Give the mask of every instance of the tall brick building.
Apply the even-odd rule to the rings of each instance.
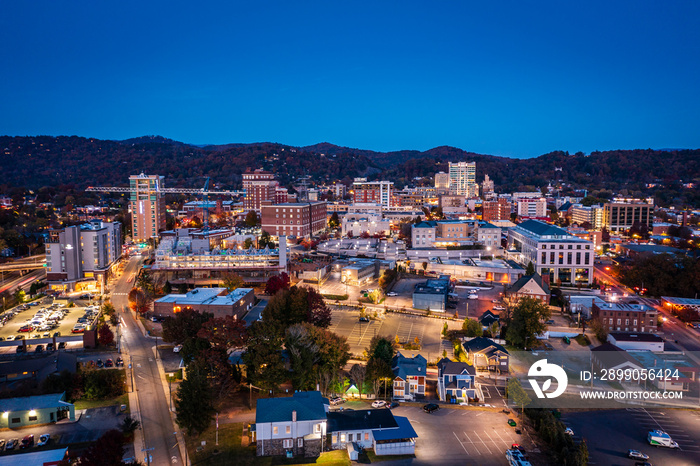
[[[323,231],[326,227],[326,202],[292,203],[273,204],[269,202],[261,206],[261,216],[262,230],[274,236],[295,236],[300,237],[311,236]]]
[[[278,185],[273,173],[264,171],[259,168],[254,171],[247,170],[242,176],[243,177],[242,186],[246,193],[244,200],[244,208],[250,210],[261,211],[261,206],[264,201],[270,201],[275,202]]]
[[[499,200],[485,201],[482,204],[483,210],[482,219],[487,222],[491,221],[506,220],[510,220],[510,203],[505,199],[497,199]]]

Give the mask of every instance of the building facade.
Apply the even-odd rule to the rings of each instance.
[[[525,198],[517,200],[517,215],[521,218],[543,218],[548,216],[546,200],[543,196],[538,198]]]
[[[438,373],[437,390],[440,401],[449,402],[468,402],[469,399],[474,399],[476,395],[476,370],[473,366],[463,362],[454,362],[446,358],[438,361]]]
[[[591,225],[591,229],[596,230],[600,230],[604,226],[603,215],[603,210],[602,206],[584,206],[579,204],[575,204],[570,208],[571,216],[571,222],[580,225],[587,223]]]
[[[261,169],[257,169],[253,171],[249,170],[242,174],[242,186],[246,193],[244,200],[244,209],[260,212],[263,201],[269,201],[274,203],[276,199],[278,183],[275,179],[273,173],[265,171]]]
[[[592,242],[573,236],[561,228],[536,220],[527,220],[509,229],[507,256],[525,266],[531,261],[535,267],[536,272],[542,276],[549,275],[549,283],[574,284],[581,284],[588,285],[592,283],[593,277],[594,251]]]
[[[353,203],[371,203],[378,204],[386,208],[398,205],[396,201],[393,197],[393,182],[387,181],[374,181],[370,182],[365,178],[355,178],[353,185]]]
[[[67,227],[62,230],[50,230],[46,244],[46,256],[47,280],[51,289],[61,291],[98,290],[109,278],[117,261],[121,257],[123,242],[120,222],[103,222],[99,220],[94,220],[84,225]]]
[[[326,202],[311,202],[307,203],[288,203],[272,205],[264,203],[261,207],[261,216],[262,230],[274,236],[287,236],[306,237],[315,235],[323,231],[326,227]]]
[[[505,220],[510,220],[511,216],[511,206],[509,200],[502,198],[496,199],[498,200],[483,201],[482,206],[482,219],[487,222]]]
[[[655,308],[641,304],[631,304],[619,302],[606,302],[602,304],[593,302],[591,306],[592,317],[600,321],[608,332],[650,333],[657,333],[657,324],[658,312]]]
[[[449,190],[451,194],[463,195],[470,198],[477,197],[478,195],[478,186],[476,182],[476,162],[459,162],[455,163],[449,162]]]
[[[405,357],[399,351],[392,361],[392,370],[394,375],[393,384],[393,398],[406,401],[410,401],[424,398],[425,394],[427,371],[427,361],[420,353],[412,358]]]
[[[74,405],[65,401],[65,393],[43,395],[15,398],[9,398],[0,400],[0,411],[3,413],[0,416],[0,428],[6,428],[14,429],[24,427],[54,423],[64,419],[75,421],[75,410]]]
[[[202,313],[207,312],[213,314],[215,318],[230,316],[240,320],[255,304],[255,296],[252,288],[239,288],[229,292],[224,288],[196,288],[185,294],[170,294],[159,299],[154,302],[154,315],[162,317],[172,317],[186,308]]]
[[[164,187],[164,177],[156,175],[147,175],[143,174],[130,176],[130,206],[132,217],[132,238],[134,242],[144,242],[151,238],[157,238],[160,231],[164,230],[166,225],[166,216],[165,203],[161,193],[160,189]]]
[[[482,188],[481,192],[483,200],[488,200],[492,199],[495,195],[495,188],[493,180],[492,181],[487,173],[483,182],[482,183]]]
[[[636,223],[644,224],[651,230],[653,226],[653,212],[654,210],[653,197],[645,201],[639,200],[614,200],[603,205],[603,224],[610,232],[615,233],[622,232],[628,230]]]
[[[437,195],[447,194],[449,191],[449,186],[450,176],[448,173],[440,172],[435,174],[434,180],[434,184],[435,190]]]

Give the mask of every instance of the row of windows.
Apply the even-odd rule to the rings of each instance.
[[[610,323],[608,324],[612,325],[615,323],[613,318],[605,319],[604,317],[603,322],[603,324]],[[633,326],[637,326],[638,319],[632,319],[632,324]],[[622,319],[618,317],[617,321],[617,325],[622,325]],[[630,323],[630,319],[625,319],[625,325],[629,325]],[[639,322],[643,325],[645,324],[644,319]],[[653,321],[651,320],[650,319],[649,324],[651,326],[653,325]]]
[[[351,433],[347,434],[347,437],[345,433],[337,434],[333,434],[332,439],[332,443],[338,443],[338,438],[342,444],[345,442],[361,441],[364,435],[364,441],[369,441],[369,432],[364,433],[354,433],[356,434]]]
[[[576,244],[576,249],[578,250],[582,249],[582,245],[578,244],[577,246]],[[590,244],[586,244],[584,249],[590,249]],[[569,244],[567,248],[568,249],[573,249],[573,245]],[[543,246],[542,244],[542,249],[547,249],[547,245],[545,243]],[[552,246],[548,249],[556,249],[556,245],[550,245]],[[559,249],[564,249],[564,245],[559,245]]]
[[[564,263],[564,252],[558,252],[558,258],[554,251],[549,253],[549,261],[547,261],[547,252],[541,252],[541,258],[540,265],[549,264],[553,264],[557,263],[561,265],[565,264],[586,265],[590,265],[590,253],[586,252],[585,255],[585,262],[581,262],[582,257],[581,252],[576,252],[576,262],[572,262],[573,256],[573,252],[568,252],[566,257],[567,261]]]

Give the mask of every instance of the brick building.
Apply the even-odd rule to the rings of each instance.
[[[658,311],[654,308],[641,304],[632,304],[616,302],[608,302],[599,305],[593,302],[592,309],[592,318],[601,320],[600,321],[608,332],[657,333],[657,321]]]
[[[248,210],[253,210],[260,212],[262,203],[265,201],[275,202],[277,194],[278,183],[274,178],[274,174],[259,169],[253,171],[247,171],[242,176],[243,180],[242,185],[246,193],[244,200],[244,208]]]
[[[262,230],[274,236],[282,236],[280,235],[302,237],[314,235],[322,231],[326,228],[326,202],[310,202],[304,203],[263,204],[261,207],[261,216]]]
[[[201,313],[208,312],[218,318],[230,315],[240,320],[255,303],[255,296],[252,288],[239,288],[229,293],[225,288],[196,288],[185,294],[170,294],[159,299],[154,302],[154,315],[162,317],[172,316],[188,308]]]
[[[507,199],[497,199],[499,200],[485,201],[482,204],[483,210],[482,219],[487,222],[503,220],[510,220],[511,210],[510,204]]]
[[[393,182],[387,181],[374,181],[370,182],[365,178],[355,178],[353,185],[353,203],[370,203],[379,204],[387,208],[398,205],[398,202],[393,195]]]

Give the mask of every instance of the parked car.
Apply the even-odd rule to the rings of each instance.
[[[51,352],[55,350],[55,348],[54,343],[51,342],[46,345],[46,351],[47,351]]]
[[[112,359],[107,359],[105,362],[104,367],[109,368],[114,367],[114,363]]]
[[[628,452],[627,456],[632,459],[645,460],[649,459],[649,456],[645,454],[638,450],[629,449]]]
[[[182,349],[183,346],[181,345],[177,345],[173,348],[173,352],[175,353],[179,353]]]
[[[547,320],[546,323],[548,325],[552,325],[554,324],[554,320]]]
[[[372,403],[372,407],[375,408],[381,408],[386,406],[386,401],[382,400],[377,400]]]
[[[396,407],[398,407],[401,405],[397,402],[392,402],[388,404],[387,403],[387,408],[392,409]]]
[[[20,449],[24,449],[29,448],[34,446],[34,436],[35,435],[32,434],[28,435],[23,438],[19,447]]]
[[[0,451],[3,451],[5,447],[6,443],[7,442],[3,439],[0,439]]]
[[[569,337],[568,336],[564,336],[566,337],[563,337],[563,342],[566,344],[570,344],[571,342]]]
[[[544,346],[546,350],[550,350],[550,351],[554,349],[554,347],[549,343],[545,343]]]
[[[99,368],[103,368],[104,366],[104,364],[102,360],[101,359],[97,359],[96,364],[97,367]]]
[[[517,425],[516,421],[512,419],[508,419],[507,421],[508,425],[513,426],[511,427],[515,427]]]
[[[398,293],[394,292],[391,292],[387,293],[387,296],[390,297],[394,297],[398,296]]]
[[[66,347],[66,343],[64,342],[59,342],[58,347],[58,349],[65,349]]]
[[[26,350],[25,346],[21,345],[16,347],[16,353],[25,353],[26,351]]]
[[[574,436],[574,432],[571,428],[567,427],[564,432],[565,434],[570,436]]]
[[[7,337],[7,341],[14,341],[15,339],[15,335],[11,335]]]
[[[50,434],[43,434],[39,437],[39,441],[37,442],[37,446],[42,446],[47,445],[50,439]]]
[[[121,356],[119,356],[116,361],[116,363],[115,363],[117,367],[123,367],[124,363],[123,364],[123,360]]]
[[[347,401],[343,398],[339,396],[335,396],[330,399],[331,406],[332,405],[336,405],[341,404],[346,402]]]
[[[478,299],[478,295],[474,294],[469,294],[467,298],[471,300]]]
[[[53,337],[59,337],[61,336],[61,332],[55,332],[53,335]]]
[[[44,351],[44,346],[41,344],[40,344],[36,346],[35,351],[36,353],[40,353]]]
[[[17,446],[19,442],[20,441],[16,438],[13,438],[7,441],[5,449],[8,450],[14,450]]]
[[[33,329],[33,327],[29,325],[24,325],[19,328],[19,332],[31,332]]]
[[[423,406],[423,410],[427,413],[431,413],[435,411],[440,409],[439,405],[432,403],[430,403]]]
[[[364,316],[359,318],[359,322],[368,322],[371,320],[368,317]]]

